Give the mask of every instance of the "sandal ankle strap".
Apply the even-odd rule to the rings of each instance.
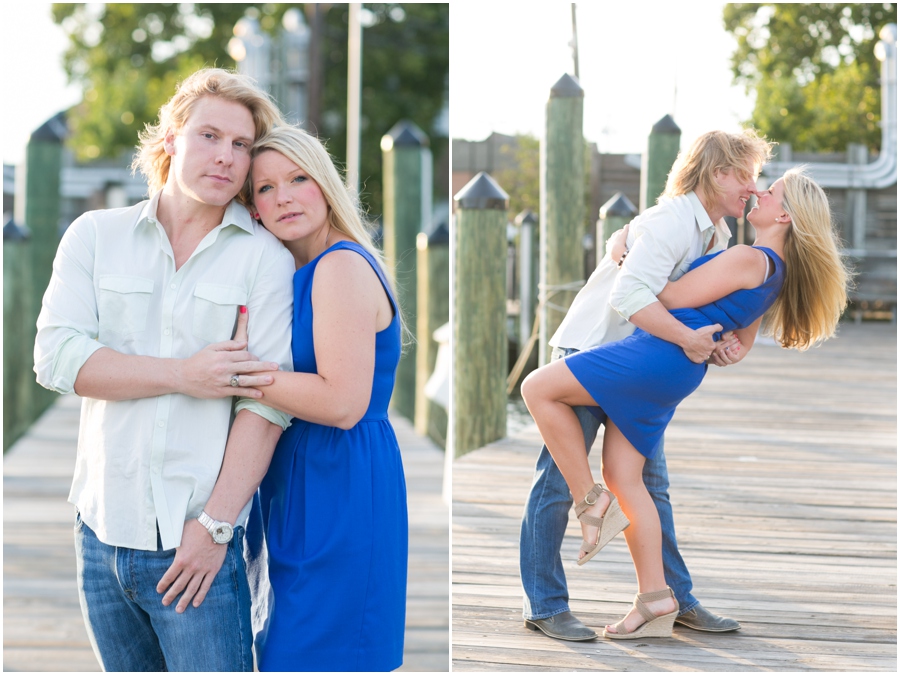
[[[667,586],[665,589],[657,591],[643,593],[639,593],[636,595],[636,599],[642,602],[652,602],[672,597],[674,597],[674,593],[671,588]]]
[[[593,506],[602,495],[606,491],[602,484],[596,483],[580,502],[574,506],[576,516],[579,516],[591,506]],[[592,500],[588,499],[593,496]]]

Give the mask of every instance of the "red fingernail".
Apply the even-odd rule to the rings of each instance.
[[[243,314],[247,312],[247,307],[242,305],[241,307],[240,305],[240,313]]]

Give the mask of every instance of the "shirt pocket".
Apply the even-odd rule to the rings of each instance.
[[[143,331],[146,327],[154,285],[153,279],[124,275],[101,275],[98,280],[98,322],[101,333],[111,332],[123,336]]]
[[[248,294],[245,288],[206,283],[197,283],[194,292],[194,307],[193,330],[194,336],[210,343],[219,342],[231,339],[235,329],[238,307],[247,303]]]

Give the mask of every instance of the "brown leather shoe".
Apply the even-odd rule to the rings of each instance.
[[[568,610],[544,619],[525,620],[524,624],[526,628],[536,631],[541,631],[548,636],[556,639],[572,641],[584,641],[596,639],[598,634],[586,626]]]
[[[716,615],[710,612],[699,604],[692,609],[678,616],[675,620],[675,622],[693,629],[706,632],[725,632],[738,630],[742,627],[736,620]]]

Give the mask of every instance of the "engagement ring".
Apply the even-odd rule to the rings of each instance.
[[[231,377],[230,381],[230,385],[233,387],[238,387],[239,385],[239,376],[235,374]]]

